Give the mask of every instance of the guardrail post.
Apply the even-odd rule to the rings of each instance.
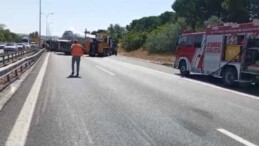
[[[15,57],[16,60],[19,59],[19,52],[20,54],[19,50],[16,54],[17,54]]]
[[[23,71],[23,66],[21,66],[20,68],[21,74]]]
[[[15,73],[16,78],[18,76],[18,72],[16,68]]]
[[[3,61],[3,65],[5,65],[5,55],[2,56]]]
[[[19,59],[19,52],[20,51],[16,52],[15,58],[16,60]]]
[[[21,51],[19,51],[18,54],[18,59],[21,59]]]
[[[7,82],[10,82],[10,77],[8,73],[7,78]]]

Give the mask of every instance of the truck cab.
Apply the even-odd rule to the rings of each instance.
[[[189,75],[189,73],[193,71],[196,72],[201,72],[202,68],[202,62],[201,60],[203,59],[202,54],[202,42],[205,36],[205,32],[200,32],[196,33],[185,33],[178,37],[177,46],[176,56],[176,60],[174,64],[174,67],[180,69],[181,74],[185,76]]]
[[[31,48],[30,39],[27,37],[23,37],[22,40],[21,44],[22,43],[24,45],[26,49],[30,49]]]

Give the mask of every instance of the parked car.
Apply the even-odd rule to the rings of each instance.
[[[4,48],[4,52],[6,53],[11,52],[18,51],[18,48],[16,43],[7,43]]]
[[[2,48],[3,50],[6,44],[4,43],[0,43],[0,51]]]
[[[35,42],[31,42],[31,48],[34,49],[36,48],[36,43]]]
[[[18,50],[22,50],[25,49],[25,45],[21,43],[19,43],[17,44]]]

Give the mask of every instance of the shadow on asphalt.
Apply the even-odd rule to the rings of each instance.
[[[106,58],[111,56],[92,56],[86,55],[82,57],[93,58]],[[56,55],[65,56],[71,57],[71,55],[70,54],[66,54],[62,52],[54,52]]]
[[[191,75],[187,78],[192,79],[198,81],[200,81],[206,83],[212,84],[220,87],[226,88],[231,90],[240,92],[252,95],[257,96],[259,97],[259,86],[253,85],[241,85],[238,87],[233,88],[229,88],[223,85],[222,80],[218,78],[212,77],[207,77],[199,75]],[[176,75],[181,76],[180,74],[176,74]]]
[[[57,55],[64,56],[72,56],[61,52],[53,52]]]
[[[67,75],[67,79],[74,79],[78,78],[79,79],[83,77],[79,76],[73,76],[69,75],[68,77]]]

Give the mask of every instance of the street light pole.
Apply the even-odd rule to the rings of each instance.
[[[41,0],[39,0],[39,37],[38,35],[39,39],[39,48],[41,48]]]

